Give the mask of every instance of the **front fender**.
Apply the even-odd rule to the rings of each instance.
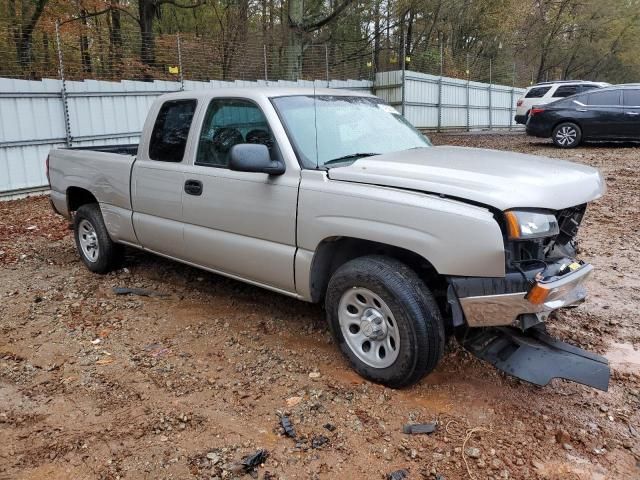
[[[302,249],[313,252],[324,239],[341,236],[364,239],[390,245],[412,251],[430,262],[439,273],[444,275],[502,277],[505,273],[505,261],[503,235],[491,211],[485,208],[434,195],[386,187],[331,180],[327,178],[325,172],[304,170],[302,176],[298,209],[298,225],[297,230],[298,246]]]

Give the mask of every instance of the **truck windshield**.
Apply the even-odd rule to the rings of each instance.
[[[353,96],[309,95],[278,97],[272,100],[285,126],[304,168],[330,168],[348,165],[363,157],[417,148],[427,147],[431,145],[428,139],[418,131],[392,107],[377,98]]]

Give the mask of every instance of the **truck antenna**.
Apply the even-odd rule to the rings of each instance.
[[[316,158],[316,169],[319,169],[319,160],[318,139],[318,135],[317,112],[317,108],[316,85],[316,80],[313,80],[313,95],[314,117],[315,138]]]

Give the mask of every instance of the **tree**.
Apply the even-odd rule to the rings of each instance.
[[[288,0],[288,46],[286,58],[287,64],[287,79],[295,80],[301,77],[303,56],[305,45],[305,36],[310,33],[317,31],[334,20],[351,4],[353,0],[344,0],[327,13],[316,14],[305,9],[305,5],[304,0]]]
[[[140,56],[143,63],[150,66],[155,65],[155,38],[153,28],[154,20],[160,16],[162,6],[168,4],[180,8],[187,8],[191,9],[199,7],[205,4],[206,0],[196,0],[192,3],[181,3],[176,0],[138,0],[138,16],[137,20],[140,28],[141,40],[141,45]]]
[[[43,13],[48,0],[21,0],[20,11],[17,11],[15,0],[9,0],[8,5],[9,13],[13,21],[13,38],[19,63],[23,71],[28,70],[33,59],[32,51],[33,35],[35,28]]]

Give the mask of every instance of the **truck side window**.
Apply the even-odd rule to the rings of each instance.
[[[163,104],[159,112],[154,125],[151,136],[149,150],[149,157],[153,160],[168,162],[182,162],[190,128],[196,107],[196,100],[176,100],[174,101],[168,101]]]
[[[251,101],[239,99],[213,99],[208,107],[200,136],[196,160],[196,164],[200,165],[227,168],[229,161],[229,153],[234,144],[253,143],[263,144],[268,147],[273,159],[278,155],[274,139],[265,117],[260,108]]]

